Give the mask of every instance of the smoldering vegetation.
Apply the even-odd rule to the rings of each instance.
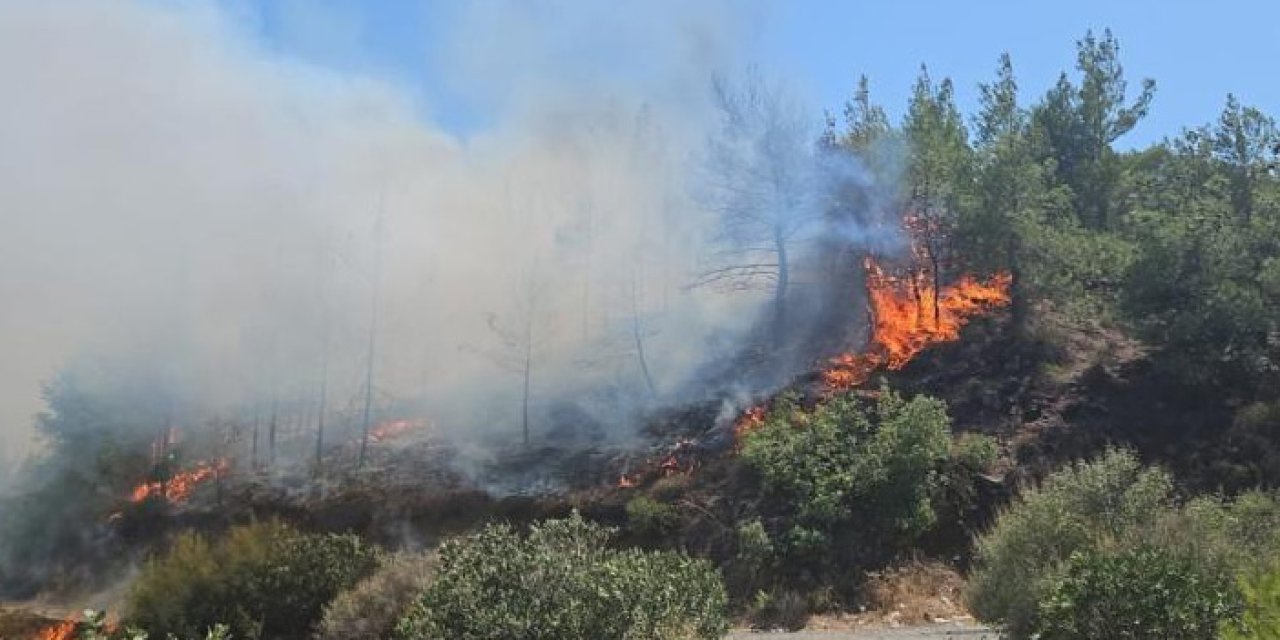
[[[26,3],[0,9],[0,73],[14,89],[0,107],[1,290],[6,301],[0,423],[11,493],[0,568],[22,592],[56,573],[72,585],[81,577],[61,565],[67,555],[106,563],[117,552],[102,540],[144,540],[157,532],[115,509],[142,481],[164,495],[185,469],[217,474],[217,501],[237,490],[315,496],[355,477],[452,488],[475,487],[500,494],[550,491],[613,473],[627,450],[643,459],[651,428],[676,415],[703,415],[698,428],[726,427],[738,408],[863,337],[857,254],[899,251],[891,171],[874,174],[819,139],[820,125],[790,87],[742,65],[731,20],[705,6],[696,12],[661,3],[597,23],[554,24],[546,16],[495,16],[478,7],[449,47],[461,84],[495,104],[496,122],[465,139],[432,124],[421,103],[386,80],[327,70],[269,53],[220,7],[198,3],[176,7],[88,2],[71,7]],[[585,61],[553,46],[563,32],[589,25],[663,63],[656,75],[638,60]],[[510,60],[474,43],[494,38],[520,43]],[[562,452],[588,456],[557,467]]]

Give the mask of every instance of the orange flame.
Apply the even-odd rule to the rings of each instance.
[[[138,503],[155,496],[162,496],[170,502],[175,503],[185,501],[191,494],[197,486],[223,472],[227,470],[230,465],[225,458],[210,462],[198,462],[194,468],[174,474],[167,482],[145,482],[138,485],[134,488],[130,496],[130,502]]]
[[[40,630],[37,636],[37,640],[71,640],[78,625],[72,616],[66,619]]]
[[[875,261],[868,257],[864,263],[868,293],[874,317],[874,326],[869,348],[863,353],[846,353],[831,359],[830,367],[821,375],[828,391],[846,390],[864,383],[874,371],[883,366],[891,370],[898,370],[931,344],[958,340],[960,330],[970,319],[991,309],[1007,305],[1010,301],[1009,291],[1011,276],[1006,273],[997,274],[985,283],[970,275],[962,276],[955,284],[944,287],[940,294],[934,287],[927,271],[918,270],[903,279],[888,275]]]
[[[767,408],[763,405],[758,405],[747,409],[739,419],[735,422],[734,429],[734,434],[735,442],[741,442],[743,437],[747,434],[763,425],[767,412]]]
[[[620,474],[617,486],[620,488],[635,488],[639,483],[639,479],[629,477],[625,474]]]
[[[424,422],[420,420],[413,420],[401,419],[381,423],[370,430],[368,438],[371,444],[381,443],[399,436],[409,431],[423,426]]]

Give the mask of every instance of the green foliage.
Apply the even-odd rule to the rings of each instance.
[[[920,532],[930,524],[928,490],[938,463],[947,455],[949,422],[943,402],[922,396],[907,401],[886,388],[870,412],[852,395],[838,397],[808,413],[786,402],[780,402],[762,426],[746,435],[741,454],[743,460],[760,473],[767,489],[792,505],[798,522],[825,529],[850,520],[857,512],[869,511],[869,526],[909,536]]]
[[[674,506],[656,500],[648,496],[641,495],[633,498],[626,503],[625,508],[628,518],[628,526],[634,531],[642,535],[653,536],[660,536],[670,533],[679,523],[679,514]]]
[[[1250,492],[1228,501],[1212,497],[1199,497],[1180,506],[1174,502],[1170,476],[1158,468],[1144,468],[1131,452],[1113,449],[1095,460],[1075,464],[1049,476],[1039,487],[1029,489],[1000,517],[992,530],[977,539],[977,564],[971,575],[967,594],[971,610],[981,619],[1003,625],[1010,638],[1160,637],[1211,637],[1219,621],[1233,614],[1235,588],[1230,577],[1255,564],[1258,557],[1273,557],[1280,548],[1280,500],[1270,493]],[[1113,635],[1131,633],[1103,615],[1164,617],[1181,625],[1173,630],[1149,625],[1171,635]],[[1088,627],[1094,617],[1111,626],[1102,636],[1091,636],[1099,627]],[[1142,598],[1126,596],[1127,590],[1147,593]]]
[[[931,502],[939,468],[947,456],[950,440],[948,419],[943,402],[920,395],[908,401],[886,388],[870,406],[851,395],[834,398],[808,413],[787,399],[778,400],[762,425],[745,436],[740,458],[759,474],[767,503],[765,509],[781,516],[767,520],[767,537],[781,559],[776,565],[792,575],[828,576],[879,563],[914,540],[933,524],[935,517]],[[748,523],[743,532],[754,533],[756,523]]]
[[[151,635],[145,631],[132,626],[122,629],[115,629],[107,622],[106,611],[85,610],[83,621],[79,624],[73,636],[74,640],[148,640]],[[204,634],[187,637],[191,640],[234,640],[229,625],[219,623],[212,626]],[[176,635],[169,634],[166,640],[180,640]]]
[[[390,636],[396,623],[409,607],[428,587],[435,574],[437,559],[434,554],[398,554],[387,559],[378,571],[358,583],[355,587],[340,594],[326,607],[316,634],[317,640],[379,640]]]
[[[569,518],[538,523],[523,537],[506,525],[492,525],[475,534],[446,541],[439,550],[440,563],[436,579],[414,603],[396,627],[396,637],[404,639],[437,638],[455,640],[507,638],[576,640],[598,639],[657,640],[669,638],[720,638],[727,629],[725,591],[715,570],[705,561],[692,559],[680,553],[609,549],[606,545],[611,531],[587,522],[575,513]]]
[[[996,461],[999,455],[999,445],[993,437],[976,433],[963,433],[952,440],[950,451],[950,459],[961,468],[976,472],[982,472],[988,470]]]
[[[1160,547],[1142,546],[1118,551],[1087,550],[1074,553],[1066,563],[1062,574],[1048,585],[1041,599],[1033,637],[1045,640],[1091,640],[1099,638],[1122,640],[1212,640],[1218,637],[1219,625],[1236,617],[1241,604],[1229,576],[1201,564],[1196,558],[1180,555]]]
[[[1145,469],[1131,452],[1113,449],[1096,460],[1074,464],[1048,477],[1039,487],[1027,490],[999,519],[994,528],[976,541],[977,565],[971,576],[968,595],[970,607],[980,619],[1002,623],[1015,638],[1026,637],[1035,620],[1039,599],[1060,569],[1060,565],[1077,552],[1090,550],[1122,537],[1142,523],[1155,520],[1156,516],[1172,507],[1172,479],[1160,469]]]
[[[351,535],[305,535],[278,523],[261,523],[233,528],[222,538],[213,542],[197,534],[185,533],[178,537],[168,552],[150,561],[134,584],[127,601],[127,620],[152,633],[194,636],[219,623],[227,623],[235,636],[242,638],[308,638],[324,608],[336,595],[376,569],[382,554]]]
[[[1223,640],[1280,640],[1280,563],[1273,562],[1269,570],[1249,573],[1240,578],[1239,585],[1244,598],[1245,606],[1239,620],[1227,621],[1223,623],[1221,631]]]

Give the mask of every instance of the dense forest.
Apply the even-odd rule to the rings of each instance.
[[[762,379],[786,370],[785,379],[757,385],[725,420],[726,383],[644,412],[638,443],[591,444],[592,421],[573,415],[546,436],[531,435],[528,381],[533,338],[503,330],[525,384],[522,432],[492,459],[503,481],[484,485],[447,469],[449,453],[378,449],[366,415],[358,451],[325,442],[324,419],[293,474],[273,470],[277,411],[254,423],[252,461],[225,462],[242,445],[217,428],[157,447],[154,431],[130,430],[147,387],[104,397],[85,393],[70,373],[49,383],[37,428],[48,447],[14,474],[0,510],[0,597],[22,602],[42,593],[81,596],[116,586],[105,613],[61,622],[0,610],[0,637],[83,638],[719,638],[732,626],[800,629],[810,617],[865,612],[924,620],[971,615],[1012,638],[1275,638],[1280,632],[1280,377],[1280,130],[1272,116],[1226,95],[1220,116],[1146,148],[1128,148],[1124,137],[1159,103],[1157,82],[1126,77],[1118,39],[1106,30],[1076,42],[1076,66],[1030,104],[1021,101],[1014,59],[1000,57],[975,114],[958,110],[953,83],[922,66],[900,123],[891,120],[864,76],[843,110],[812,135],[763,78],[711,83],[722,126],[697,158],[712,187],[696,195],[718,217],[722,253],[691,287],[763,288],[769,301],[746,345],[703,373],[710,379]],[[903,357],[879,334],[888,312],[876,289],[891,286],[913,304],[911,322],[926,333]],[[545,492],[500,491],[528,468],[553,466],[578,480]],[[637,393],[657,397],[635,309],[626,358],[638,361]],[[966,284],[987,295],[960,319],[943,301],[959,300]],[[858,244],[832,240],[840,229],[857,229]],[[816,209],[819,219],[777,213]]]

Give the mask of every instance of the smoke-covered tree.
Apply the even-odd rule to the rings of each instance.
[[[528,446],[531,440],[530,425],[530,414],[533,380],[537,359],[541,356],[548,339],[544,294],[545,286],[533,273],[526,273],[519,281],[510,312],[504,315],[489,313],[487,323],[495,339],[495,347],[478,350],[501,368],[518,376],[521,384],[521,429],[523,445]]]
[[[102,570],[118,559],[109,542],[115,533],[106,515],[118,507],[136,481],[151,474],[163,481],[164,465],[154,466],[146,454],[156,433],[166,431],[162,385],[100,384],[65,370],[44,386],[46,410],[37,417],[36,428],[45,448],[27,461],[14,480],[14,494],[0,499],[0,594],[26,597],[33,590],[57,584],[89,583],[106,575]]]
[[[719,130],[708,142],[704,165],[707,179],[703,199],[718,216],[718,250],[696,282],[697,286],[714,285],[737,289],[767,287],[773,292],[772,338],[776,347],[784,343],[787,323],[786,305],[798,243],[803,242],[821,218],[821,165],[817,152],[815,131],[809,116],[778,86],[751,71],[739,85],[718,77],[713,83],[714,97],[719,113]]]
[[[846,130],[838,134],[834,131],[834,121],[828,120],[829,141],[837,143],[859,154],[866,161],[871,162],[880,156],[871,152],[879,144],[892,135],[893,129],[883,108],[871,100],[868,76],[861,75],[854,96],[845,104],[843,112]]]

